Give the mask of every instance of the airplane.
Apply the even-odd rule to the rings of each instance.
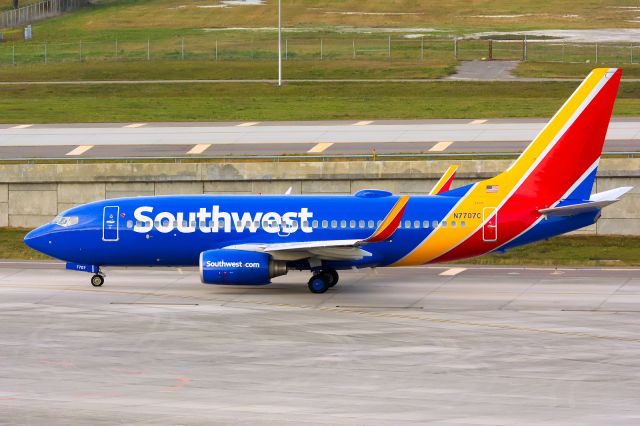
[[[201,280],[205,284],[232,285],[263,285],[291,270],[307,270],[312,273],[307,286],[312,293],[324,293],[339,282],[338,271],[355,268],[395,267],[453,261],[505,250],[579,229],[595,223],[600,217],[602,208],[615,202],[632,188],[624,187],[591,194],[622,72],[615,68],[599,68],[592,71],[542,130],[507,170],[490,179],[451,189],[456,167],[450,167],[428,195],[399,195],[383,190],[362,190],[352,195],[272,195],[191,195],[120,198],[89,203],[64,211],[51,222],[28,233],[23,240],[31,248],[66,262],[67,269],[92,273],[91,284],[97,288],[104,284],[103,266],[198,266]]]

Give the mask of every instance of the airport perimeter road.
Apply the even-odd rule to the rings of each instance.
[[[465,120],[442,120],[319,122],[248,122],[226,123],[131,123],[56,125],[0,125],[0,159],[23,158],[103,158],[245,155],[314,154],[320,155],[346,154],[397,153],[518,153],[536,136],[546,123],[546,119],[471,119]],[[610,152],[640,152],[640,118],[613,120],[604,150]]]
[[[61,425],[78,424],[366,424],[601,425],[637,425],[640,421],[640,270],[625,269],[546,269],[445,267],[347,271],[336,288],[323,295],[311,295],[306,288],[307,274],[293,273],[266,287],[221,287],[200,285],[196,270],[131,269],[110,271],[104,288],[90,288],[88,274],[64,271],[59,264],[2,262],[0,272],[0,423]]]

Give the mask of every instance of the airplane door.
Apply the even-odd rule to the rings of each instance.
[[[498,213],[496,207],[484,207],[483,210],[483,241],[488,242],[493,242],[497,241],[498,237]]]
[[[102,241],[118,241],[119,237],[119,206],[105,206],[103,210],[103,234]]]

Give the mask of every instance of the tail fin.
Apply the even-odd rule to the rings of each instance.
[[[563,197],[588,199],[591,192],[599,159],[602,151],[621,76],[621,70],[601,68],[593,70],[532,142],[506,172],[494,179],[499,180],[521,196],[542,197],[549,205]]]
[[[561,201],[569,199],[589,200],[621,76],[621,70],[601,68],[593,70],[538,135],[512,165],[506,171],[495,177],[470,186],[452,210],[442,219],[446,222],[455,221],[457,212],[482,212],[482,219],[470,226],[435,230],[414,250],[395,264],[404,265],[453,260],[476,255],[492,250],[521,235],[542,219],[542,210],[561,205]],[[501,230],[491,240],[484,237],[485,226]]]

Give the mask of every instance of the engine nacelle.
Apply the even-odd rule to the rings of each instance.
[[[255,285],[262,285],[270,283],[271,278],[287,274],[286,262],[273,260],[268,253],[229,249],[217,249],[202,252],[200,256],[200,271],[201,281],[206,284]]]

